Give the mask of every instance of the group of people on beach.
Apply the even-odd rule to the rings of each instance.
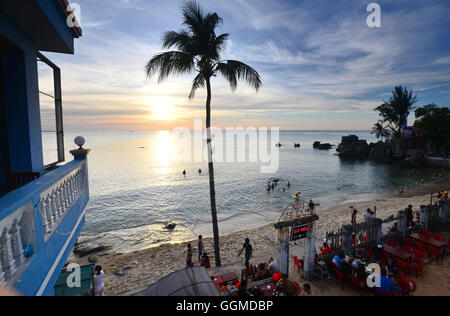
[[[198,262],[200,266],[204,266],[208,269],[210,267],[210,263],[208,255],[204,250],[205,250],[203,243],[203,236],[199,235],[197,243],[198,255]],[[191,243],[187,243],[186,258],[186,266],[187,268],[194,267],[193,256],[193,251]]]

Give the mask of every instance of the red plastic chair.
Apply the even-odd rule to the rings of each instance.
[[[399,245],[397,241],[393,240],[389,240],[388,242],[387,240],[387,244],[388,244],[393,247],[397,247]]]
[[[410,271],[410,267],[408,263],[401,260],[397,258],[395,258],[395,260],[399,268],[407,275],[408,275]]]
[[[367,283],[360,280],[356,277],[355,276],[351,276],[352,284],[354,288],[354,289],[358,290],[359,288],[361,296],[365,296],[364,295],[366,284]]]
[[[400,287],[402,290],[402,296],[409,296],[417,290],[417,286],[415,282],[412,280],[407,280],[405,276],[401,274],[397,280],[397,283]]]
[[[342,272],[341,272],[337,270],[335,270],[336,275],[337,279],[337,282],[339,279],[342,283],[342,288],[344,291],[345,285],[345,278]]]
[[[444,236],[442,234],[434,233],[433,236],[436,240],[443,242],[444,242]]]
[[[425,252],[418,250],[414,249],[414,258],[421,259],[419,260],[424,260],[426,255]]]
[[[282,273],[280,272],[273,274],[272,278],[275,284],[276,283],[282,278]]]
[[[410,265],[409,264],[410,269],[416,272],[416,277],[418,278],[423,275],[423,270],[425,263],[425,261],[421,258],[417,258],[415,257]]]
[[[425,249],[425,248],[424,244],[418,241],[413,241],[414,244],[416,248],[422,251],[426,250]]]
[[[294,270],[296,270],[300,273],[303,267],[303,260],[301,260],[296,256],[292,255],[292,256],[294,263]]]
[[[297,282],[293,281],[293,283],[295,286],[297,290],[295,296],[299,296],[301,293],[301,288],[300,286]]]
[[[404,251],[410,254],[413,254],[414,253],[414,249],[410,246],[406,245],[403,246]]]
[[[444,257],[443,259],[444,254],[439,249],[429,246],[425,246],[429,257],[432,258],[433,256],[436,257],[436,262],[438,263],[440,258],[443,262]]]
[[[420,235],[421,234],[428,237],[433,237],[433,233],[425,229],[423,229],[420,231]]]
[[[406,245],[413,247],[414,245],[414,244],[411,238],[406,236],[402,238],[404,239],[403,240]]]

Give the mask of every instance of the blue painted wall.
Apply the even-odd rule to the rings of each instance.
[[[6,178],[9,171],[9,154],[8,145],[6,124],[5,111],[3,92],[2,76],[0,76],[0,150],[0,196],[4,195],[7,190]],[[0,75],[2,72],[2,68],[0,63]]]
[[[2,73],[5,109],[6,109],[6,120],[10,161],[10,168],[11,172],[38,172],[42,173],[44,169],[42,148],[38,79],[36,48],[34,44],[22,30],[7,16],[0,11],[0,35],[4,37],[17,46],[17,50],[13,51],[9,50],[0,52],[0,61],[2,65]]]

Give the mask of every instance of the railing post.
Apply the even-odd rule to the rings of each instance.
[[[281,227],[283,228],[278,228],[278,258],[277,258],[281,273],[284,274],[288,275],[289,273],[289,242],[290,238],[289,231],[289,227]]]
[[[445,227],[447,224],[448,219],[449,215],[449,212],[450,200],[446,200],[448,201],[441,201],[439,202],[440,208],[440,213],[439,215],[442,227]]]
[[[372,242],[376,243],[376,245],[379,245],[381,243],[381,239],[382,227],[383,222],[381,219],[377,218],[375,218],[373,224],[373,231]]]
[[[311,278],[314,271],[314,259],[316,251],[316,226],[315,222],[311,222],[310,224],[309,222],[310,227],[307,238],[306,243],[305,255],[304,266],[303,271],[304,269],[304,275],[306,279],[310,279]]]
[[[342,244],[342,249],[346,252],[348,253],[349,252],[351,248],[352,236],[353,230],[353,226],[351,225],[344,225],[342,228],[343,235]]]
[[[428,229],[429,227],[429,221],[431,206],[429,205],[421,205],[420,208],[421,211],[420,216],[420,223],[423,225],[424,229]]]
[[[399,211],[398,214],[398,228],[404,237],[405,236],[408,234],[408,230],[407,215],[405,211]]]

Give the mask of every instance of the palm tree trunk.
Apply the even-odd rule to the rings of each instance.
[[[211,209],[214,239],[215,261],[217,267],[221,266],[220,252],[219,239],[219,233],[217,217],[216,204],[215,193],[214,170],[212,153],[211,134],[211,96],[211,89],[210,78],[206,78],[207,91],[206,112],[206,120],[208,155],[209,176]]]

